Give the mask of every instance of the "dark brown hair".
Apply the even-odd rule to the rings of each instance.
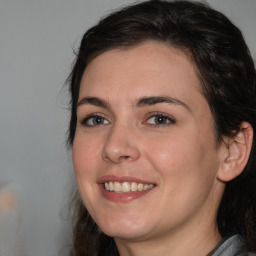
[[[217,143],[225,136],[234,136],[235,132],[239,131],[242,122],[247,120],[252,126],[256,135],[256,76],[254,64],[241,32],[226,16],[204,4],[198,2],[182,1],[171,1],[151,0],[129,6],[115,12],[103,19],[95,26],[88,30],[83,37],[69,80],[71,99],[71,114],[68,141],[71,147],[75,136],[77,119],[76,112],[81,77],[89,62],[102,53],[114,48],[131,47],[146,41],[155,41],[165,43],[186,53],[194,64],[201,82],[203,94],[207,100],[213,114]],[[218,210],[217,222],[220,233],[224,237],[239,233],[243,238],[248,251],[256,251],[256,140],[254,136],[252,149],[249,160],[242,174],[235,179],[227,183],[223,197]],[[75,206],[74,211],[73,252],[74,256],[119,255],[112,237],[105,236],[91,218],[77,193],[74,199]]]

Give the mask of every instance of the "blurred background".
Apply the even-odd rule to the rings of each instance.
[[[68,214],[68,203],[74,182],[71,158],[71,152],[66,149],[66,133],[68,126],[68,106],[69,98],[68,91],[64,84],[69,73],[74,56],[73,51],[78,45],[85,31],[102,17],[118,7],[135,1],[128,0],[0,0],[0,169],[0,256],[46,256],[67,255],[71,244],[71,219]],[[256,0],[207,0],[213,7],[225,13],[243,32],[255,60],[256,54]]]

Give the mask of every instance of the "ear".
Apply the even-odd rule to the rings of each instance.
[[[226,182],[231,180],[235,178],[242,173],[248,161],[250,154],[252,145],[253,137],[253,129],[251,125],[247,122],[243,122],[239,131],[233,138],[229,137],[224,139],[226,147],[223,161],[218,171],[218,175],[217,176],[219,180]]]

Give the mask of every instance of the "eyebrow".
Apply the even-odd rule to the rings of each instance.
[[[183,102],[176,98],[171,97],[167,96],[146,96],[148,97],[143,97],[138,100],[135,105],[136,106],[141,107],[159,104],[160,103],[165,103],[179,105],[184,107],[189,111],[191,112],[191,110],[189,106]],[[96,106],[108,109],[110,109],[110,104],[106,101],[100,98],[96,97],[83,97],[77,104],[77,108],[82,105],[87,104]]]
[[[144,97],[138,100],[137,106],[142,107],[140,106],[151,105],[155,105],[161,103],[165,103],[179,105],[184,107],[191,112],[192,111],[190,107],[188,105],[176,98],[171,97],[167,96],[152,96],[148,97]]]
[[[109,103],[106,101],[97,97],[85,97],[81,99],[77,104],[77,108],[82,105],[85,104],[93,105],[96,106],[108,109],[110,108]]]

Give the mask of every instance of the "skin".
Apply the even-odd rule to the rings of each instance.
[[[228,154],[227,148],[223,143],[217,147],[214,134],[212,115],[207,102],[201,92],[201,86],[192,63],[182,52],[161,43],[148,42],[128,49],[116,49],[105,52],[94,59],[87,67],[82,78],[77,111],[77,127],[73,147],[73,163],[80,195],[91,216],[103,231],[114,238],[121,255],[180,255],[205,255],[211,251],[221,239],[216,223],[216,212],[226,184],[218,177],[223,171]],[[98,180],[106,175],[113,175],[117,177],[133,177],[155,184],[154,189],[139,198],[125,202],[114,202],[105,198],[99,188]],[[154,104],[137,104],[142,97],[160,97],[175,98],[174,103],[166,102]],[[86,97],[95,97],[106,102],[109,106],[102,106],[82,99]],[[98,118],[89,117],[95,114],[101,117],[99,124],[94,121]],[[165,117],[163,122],[158,122],[159,113]]]

